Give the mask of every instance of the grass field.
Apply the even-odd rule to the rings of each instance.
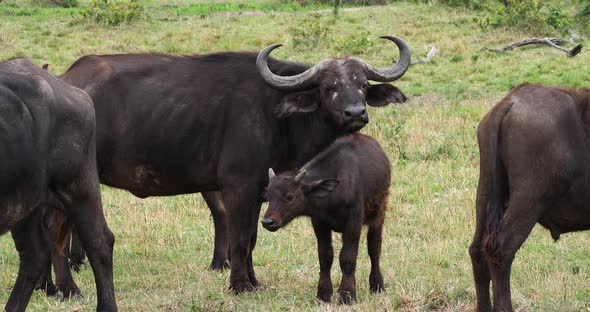
[[[318,305],[313,301],[319,269],[313,232],[308,220],[302,218],[274,234],[260,228],[258,243],[254,253],[255,270],[265,290],[236,296],[227,289],[230,272],[213,272],[206,269],[212,256],[213,226],[209,212],[199,195],[138,199],[124,191],[103,187],[103,201],[108,224],[116,235],[114,272],[117,301],[121,311],[439,311],[472,311],[475,305],[475,293],[467,249],[474,231],[474,202],[478,173],[478,154],[474,130],[482,116],[514,86],[527,81],[574,87],[590,87],[590,64],[587,51],[572,59],[551,48],[521,48],[506,56],[481,50],[485,47],[500,47],[527,37],[557,35],[550,33],[532,34],[500,29],[483,32],[474,21],[476,13],[441,6],[399,2],[390,5],[341,11],[336,19],[329,11],[319,14],[268,1],[240,7],[238,2],[209,9],[202,0],[150,1],[146,9],[149,19],[114,27],[105,27],[83,19],[80,8],[68,9],[37,7],[27,1],[7,0],[0,3],[0,60],[19,55],[29,56],[36,64],[51,63],[51,70],[59,74],[81,55],[150,51],[189,54],[228,50],[259,50],[271,43],[282,42],[286,45],[272,54],[280,58],[313,63],[326,56],[358,55],[378,67],[388,64],[397,53],[393,45],[377,38],[385,34],[400,35],[410,44],[415,57],[424,57],[434,44],[441,51],[432,63],[414,65],[396,85],[411,98],[405,105],[370,110],[371,123],[362,131],[378,138],[393,163],[393,177],[384,237],[382,264],[387,292],[375,296],[368,293],[369,262],[363,234],[357,270],[358,303],[354,306]],[[547,231],[537,226],[518,254],[513,267],[512,287],[514,306],[521,311],[590,311],[590,232],[565,235],[555,244]],[[29,305],[30,311],[89,311],[94,309],[96,297],[91,269],[87,267],[75,277],[85,297],[79,301],[61,302],[36,291]],[[6,302],[16,277],[18,258],[9,234],[0,238],[0,303]],[[326,34],[313,41],[300,34],[302,24],[315,25]],[[261,10],[266,14],[252,15],[220,14],[226,6],[226,11]],[[333,269],[333,280],[338,286],[340,273],[336,260]],[[335,235],[335,252],[340,250],[340,235]],[[90,1],[82,1],[82,8]]]

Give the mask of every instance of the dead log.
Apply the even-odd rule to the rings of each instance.
[[[567,43],[568,41],[564,39],[551,37],[547,37],[545,38],[529,38],[509,45],[501,49],[489,48],[483,48],[485,50],[498,53],[509,54],[514,49],[520,47],[529,45],[538,44],[548,45],[561,51],[566,53],[570,58],[580,53],[583,46],[580,43],[571,49],[567,49],[560,46]]]

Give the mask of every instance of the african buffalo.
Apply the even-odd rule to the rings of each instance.
[[[269,207],[260,223],[268,230],[276,231],[298,216],[310,216],[318,243],[318,251],[320,266],[320,276],[317,292],[317,299],[324,302],[330,302],[333,290],[330,272],[333,260],[332,231],[341,232],[343,241],[339,259],[342,272],[342,280],[338,290],[340,302],[349,304],[356,300],[355,271],[362,225],[368,224],[367,245],[371,263],[369,282],[371,292],[379,292],[385,289],[379,263],[380,259],[383,227],[390,183],[390,163],[385,153],[377,141],[368,136],[360,134],[351,134],[338,139],[299,170],[295,176],[287,174],[276,176],[273,170],[269,168],[269,183],[265,196],[269,202]]]
[[[18,277],[5,308],[8,311],[24,311],[50,253],[48,238],[55,249],[62,250],[69,238],[72,225],[76,225],[94,271],[98,298],[97,311],[116,311],[112,271],[112,256],[114,237],[106,224],[102,209],[96,165],[95,142],[95,113],[91,99],[86,93],[63,82],[59,79],[24,59],[15,59],[0,64],[0,179],[0,234],[10,230],[20,258]],[[52,235],[45,235],[40,215],[51,215],[54,223]]]
[[[266,172],[269,167],[282,171],[300,166],[340,136],[360,129],[369,121],[365,105],[382,106],[405,99],[402,93],[390,84],[370,85],[367,80],[390,82],[400,78],[407,70],[410,60],[410,49],[404,41],[394,36],[384,36],[396,44],[400,50],[399,62],[387,68],[375,68],[357,57],[327,58],[312,67],[269,58],[269,53],[280,45],[271,45],[259,53],[231,52],[189,56],[157,54],[94,55],[81,57],[60,78],[86,91],[94,101],[97,118],[97,154],[98,170],[101,183],[126,190],[140,197],[173,195],[200,192],[218,192],[227,218],[231,259],[230,288],[237,292],[250,291],[258,284],[252,264],[252,252],[256,243],[257,225],[262,200],[261,194],[268,181]]]
[[[476,204],[476,227],[474,239],[469,249],[473,267],[477,296],[477,311],[492,311],[489,288],[491,279],[493,285],[493,311],[512,311],[510,284],[511,265],[517,251],[526,239],[537,222],[548,229],[555,240],[563,233],[590,229],[590,152],[590,90],[575,90],[531,84],[524,84],[514,89],[483,118],[477,129],[480,158],[480,173]]]

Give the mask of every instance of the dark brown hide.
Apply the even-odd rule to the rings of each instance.
[[[338,139],[324,151],[319,154],[303,167],[296,176],[285,174],[277,176],[271,171],[269,185],[266,194],[269,201],[269,207],[261,222],[266,229],[274,231],[287,224],[297,216],[310,216],[318,242],[318,251],[320,262],[320,276],[316,298],[327,303],[332,299],[332,285],[330,271],[333,259],[333,251],[331,239],[331,231],[342,232],[343,246],[339,257],[342,273],[342,280],[338,291],[341,302],[349,304],[356,300],[355,274],[359,240],[363,223],[368,225],[367,245],[371,263],[371,272],[369,277],[370,291],[375,292],[382,291],[384,287],[383,279],[379,265],[382,237],[382,231],[390,182],[390,162],[377,141],[368,136],[360,134],[353,134]]]
[[[39,280],[49,259],[51,244],[55,250],[61,250],[70,234],[70,222],[80,229],[80,236],[94,270],[98,298],[97,311],[116,311],[112,271],[112,254],[114,237],[107,226],[103,215],[96,164],[95,141],[95,117],[92,101],[86,93],[65,83],[54,76],[24,59],[15,59],[0,64],[0,158],[0,234],[10,230],[19,255],[20,262],[18,276],[5,308],[8,311],[24,311],[36,284]],[[49,235],[44,231],[43,216],[49,216],[53,232]]]
[[[590,115],[588,111],[590,92],[586,90],[574,90],[531,84],[525,84],[516,88],[491,110],[480,123],[477,131],[480,154],[480,177],[477,191],[475,236],[469,250],[472,261],[477,295],[477,311],[492,311],[489,286],[491,281],[493,285],[493,311],[512,311],[510,287],[510,276],[511,266],[516,253],[537,222],[548,229],[555,240],[563,233],[590,229],[590,166]]]
[[[228,229],[232,264],[230,286],[237,292],[252,290],[258,284],[252,265],[252,254],[256,240],[257,222],[261,204],[261,193],[267,182],[266,169],[273,167],[280,171],[298,167],[340,136],[361,129],[368,121],[365,103],[379,106],[405,99],[398,89],[388,84],[370,85],[366,81],[367,66],[357,58],[332,59],[321,61],[330,65],[317,72],[317,79],[303,90],[284,90],[271,87],[261,77],[256,66],[257,54],[228,52],[193,56],[179,56],[159,54],[142,54],[87,56],[80,59],[61,77],[69,83],[85,90],[93,99],[97,113],[97,153],[98,169],[101,183],[126,190],[140,197],[171,195],[212,191],[212,202],[220,203]],[[308,66],[269,59],[267,64],[273,73],[282,77],[295,75],[308,70]],[[216,221],[216,235],[226,231],[218,228]]]

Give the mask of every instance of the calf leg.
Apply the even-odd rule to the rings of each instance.
[[[355,274],[359,242],[361,231],[362,223],[361,219],[351,218],[351,220],[342,233],[343,246],[339,256],[340,265],[342,273],[342,279],[338,291],[340,298],[340,302],[346,304],[352,304],[356,299]]]
[[[368,231],[367,235],[367,239],[368,253],[370,258],[371,264],[371,270],[369,278],[370,291],[374,293],[379,292],[385,290],[384,286],[383,277],[380,268],[380,260],[382,240],[382,236],[383,220],[379,224],[375,225],[370,225]]]
[[[25,311],[33,291],[42,274],[47,272],[47,259],[49,259],[49,250],[48,245],[43,236],[44,232],[40,223],[35,221],[32,215],[22,221],[15,227],[11,231],[14,242],[19,254],[20,261],[18,274],[16,282],[4,309],[9,312],[16,311]]]
[[[228,260],[228,254],[229,252],[227,238],[228,240],[228,232],[227,225],[228,223],[226,210],[221,199],[221,194],[218,192],[203,192],[202,195],[210,210],[213,218],[215,233],[214,241],[215,239],[213,257],[210,267],[213,270],[220,271],[231,266]]]
[[[313,227],[318,243],[318,254],[320,266],[320,275],[317,290],[316,299],[322,302],[330,302],[333,292],[333,287],[331,279],[331,269],[333,262],[333,252],[331,232],[330,228],[324,223],[313,220]]]
[[[514,311],[511,302],[510,277],[511,267],[516,253],[528,236],[536,223],[539,216],[544,209],[545,205],[542,200],[536,200],[535,197],[528,193],[519,192],[512,195],[509,202],[508,208],[502,220],[497,238],[499,247],[501,252],[500,257],[497,262],[490,261],[490,267],[493,286],[494,311]]]
[[[487,258],[484,255],[483,250],[484,228],[486,224],[485,211],[487,203],[487,199],[483,197],[479,188],[476,203],[476,226],[474,238],[469,248],[469,253],[471,258],[474,277],[477,300],[477,306],[476,310],[479,312],[488,312],[492,310],[489,287],[491,279],[490,270]],[[480,184],[482,183],[480,179]],[[479,187],[484,187],[480,185]]]

